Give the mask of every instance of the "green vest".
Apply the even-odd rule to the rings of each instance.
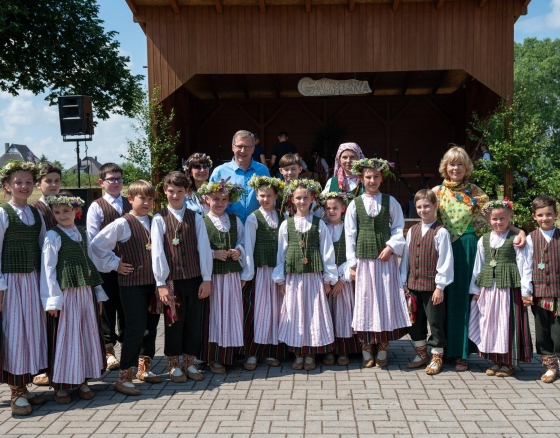
[[[40,251],[39,240],[42,224],[40,214],[37,209],[30,207],[34,217],[35,222],[32,226],[27,225],[19,218],[11,205],[7,203],[0,205],[7,213],[9,220],[9,225],[5,232],[2,251],[2,273],[29,273],[40,270]]]
[[[329,192],[340,192],[338,184],[338,178],[337,176],[333,176],[330,183]],[[364,188],[362,183],[360,181],[357,186],[353,191],[348,192],[346,193],[351,194],[355,197],[361,196],[364,192]]]
[[[234,214],[229,214],[230,228],[228,232],[222,232],[218,230],[212,222],[209,216],[204,216],[204,221],[206,226],[211,248],[213,250],[227,250],[235,248],[237,240],[237,218]],[[229,257],[224,261],[213,259],[213,268],[212,275],[217,274],[221,275],[229,273],[241,272],[242,268],[239,261],[235,261]]]
[[[58,227],[55,227],[51,230],[56,232],[61,238],[61,246],[58,253],[58,260],[56,268],[57,274],[57,281],[61,289],[66,289],[72,287],[90,286],[93,287],[102,284],[102,280],[97,269],[88,256],[87,237],[84,231],[79,230],[82,238],[82,242],[77,242],[72,239]]]
[[[337,242],[333,242],[333,245],[335,252],[336,265],[339,266],[346,262],[347,261],[346,254],[346,245],[344,227],[343,229],[340,238]]]
[[[482,287],[491,287],[494,279],[496,280],[496,287],[501,289],[508,288],[517,288],[521,286],[521,280],[518,268],[516,262],[516,255],[513,242],[517,234],[509,232],[503,245],[497,249],[490,248],[490,233],[486,233],[483,237],[483,242],[485,254],[485,263],[481,271],[476,280],[476,285]],[[490,264],[493,259],[498,263],[493,268]]]
[[[277,228],[273,228],[269,226],[264,216],[260,210],[256,210],[253,214],[255,215],[258,225],[254,249],[254,264],[255,268],[262,267],[275,267],[277,259],[278,239],[279,228],[284,219],[282,214],[277,211],[279,223]]]
[[[358,197],[353,200],[356,206],[358,232],[356,242],[356,257],[359,259],[377,259],[382,250],[386,247],[386,242],[391,238],[390,229],[390,196],[386,194],[382,194],[381,210],[379,214],[373,218],[367,214],[362,197]]]
[[[322,272],[323,268],[320,250],[319,228],[320,218],[313,216],[311,228],[306,233],[300,233],[296,230],[294,218],[288,218],[288,246],[285,263],[285,273],[291,273],[304,274],[309,273]],[[303,248],[300,242],[306,242]],[[303,264],[306,257],[307,263]]]

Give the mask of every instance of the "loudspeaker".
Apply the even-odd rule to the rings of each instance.
[[[61,132],[61,136],[89,135],[94,135],[94,130],[92,108],[92,101],[90,96],[60,96],[58,99],[59,115]]]
[[[102,190],[99,186],[99,188],[71,188],[63,189],[69,191],[74,195],[72,196],[77,196],[84,200],[86,204],[82,208],[82,216],[80,220],[76,218],[75,222],[77,226],[82,227],[86,227],[86,218],[88,209],[92,202],[101,197],[102,197]]]

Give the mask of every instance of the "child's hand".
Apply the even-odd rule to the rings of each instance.
[[[99,316],[102,316],[103,307],[103,303],[102,302],[98,302],[98,312]]]
[[[161,301],[163,304],[168,306],[171,300],[171,295],[167,286],[158,286],[158,291],[159,297]]]
[[[529,306],[533,305],[533,296],[531,295],[527,297],[522,297],[522,300],[525,307],[529,307]]]
[[[478,301],[479,297],[479,295],[474,295],[473,293],[472,298],[473,301]]]
[[[285,294],[285,284],[280,284],[278,287],[279,294],[280,293],[283,297]]]
[[[324,285],[324,289],[326,294],[328,295],[330,293],[331,289],[331,285],[328,283],[323,283]]]
[[[351,268],[350,271],[350,273],[352,280],[355,280],[356,276],[356,268]]]
[[[215,250],[214,253],[214,259],[216,259],[222,261],[226,261],[228,257],[229,253],[228,251],[224,250]]]
[[[133,265],[126,263],[124,263],[122,259],[119,262],[119,264],[117,270],[118,273],[125,276],[131,274],[134,270]]]
[[[241,250],[237,249],[234,249],[230,250],[230,255],[233,260],[236,261],[241,257]]]
[[[48,310],[47,313],[52,316],[56,318],[58,317],[58,310]]]
[[[245,288],[246,282],[245,280],[241,280],[241,285],[242,289],[244,286]]]
[[[200,286],[198,292],[198,298],[200,299],[208,298],[211,292],[211,281],[203,281]]]
[[[432,296],[432,299],[433,305],[437,305],[441,304],[444,300],[444,294],[442,290],[438,288],[436,288]]]
[[[410,295],[410,291],[407,286],[408,285],[403,285],[403,289],[405,293],[405,297],[409,297]]]
[[[389,247],[387,247],[379,254],[378,259],[379,259],[383,261],[389,261],[393,253],[392,249]]]
[[[338,296],[341,292],[343,288],[344,283],[340,278],[334,286],[332,286],[331,291],[332,296],[334,297]]]
[[[519,249],[523,249],[525,245],[527,240],[526,237],[526,233],[522,230],[520,229],[518,233],[518,236],[515,238],[513,243],[515,247]]]

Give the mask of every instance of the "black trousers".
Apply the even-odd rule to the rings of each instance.
[[[560,317],[554,317],[553,312],[547,310],[539,306],[535,305],[531,306],[535,321],[536,347],[538,353],[542,356],[555,356],[560,359]]]
[[[445,348],[447,344],[445,332],[445,326],[446,312],[445,303],[441,303],[437,305],[433,305],[432,300],[433,291],[418,291],[410,290],[410,294],[413,296],[417,303],[416,320],[414,324],[407,329],[413,341],[422,341],[428,339],[428,333],[427,326],[429,323],[431,334],[428,340],[428,346],[439,348]]]
[[[149,306],[156,290],[155,283],[150,285],[132,286],[122,286],[120,289],[120,294],[127,323],[127,328],[124,337],[121,353],[120,368],[124,370],[137,365],[139,356],[144,355],[153,358],[155,354],[155,344],[160,314],[149,314]]]
[[[100,273],[103,281],[103,288],[109,299],[103,302],[102,320],[102,324],[101,328],[105,345],[116,345],[116,341],[123,342],[125,330],[125,316],[121,300],[118,279],[118,275],[116,271],[108,273]],[[116,326],[118,326],[118,335],[117,333]]]
[[[198,298],[198,291],[199,287],[202,282],[202,277],[196,277],[191,279],[177,280],[173,282],[176,296],[180,297],[182,303],[177,310],[180,317],[180,321],[174,322],[171,326],[165,325],[165,333],[164,354],[167,356],[178,356],[184,354],[199,356],[202,342],[202,329],[203,307],[204,301]]]

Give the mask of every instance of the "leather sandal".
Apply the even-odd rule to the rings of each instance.
[[[152,359],[148,356],[140,356],[138,364],[138,371],[136,377],[140,380],[149,383],[161,383],[162,380],[160,376],[154,374],[154,373],[150,372],[150,368],[152,363]]]
[[[280,366],[280,362],[278,359],[274,358],[264,358],[262,362],[272,367],[276,367]]]
[[[89,400],[93,399],[94,395],[94,393],[88,385],[86,380],[82,385],[81,384],[78,388],[77,392],[80,399],[85,400]],[[89,390],[85,391],[81,388],[85,385]]]
[[[132,380],[133,368],[122,370],[119,371],[119,378],[117,382],[113,386],[116,391],[126,395],[136,396],[141,394],[140,390],[133,384]]]
[[[11,410],[14,415],[25,416],[32,414],[32,406],[28,401],[25,395],[26,390],[25,386],[17,387],[11,385]],[[22,404],[21,406],[17,404],[18,400],[21,400]]]
[[[183,383],[187,381],[187,377],[182,369],[179,364],[179,356],[170,356],[167,358],[169,370],[169,375],[171,382],[176,383]]]
[[[346,356],[339,356],[337,360],[337,364],[340,366],[347,366],[350,362],[349,358]]]
[[[541,381],[545,383],[552,383],[556,380],[557,376],[556,359],[555,357],[548,357],[546,358],[542,358],[542,365],[546,367],[547,371],[541,376]]]
[[[29,404],[32,405],[41,405],[46,403],[47,401],[43,396],[36,394],[31,395],[28,390],[26,386],[25,389],[25,396],[27,399]]]
[[[430,362],[430,357],[428,354],[427,349],[427,345],[422,345],[424,346],[415,347],[415,349],[417,356],[421,359],[418,361],[414,361],[414,360],[407,363],[407,368],[412,369],[418,368],[429,362]]]
[[[200,381],[204,380],[204,375],[197,367],[195,361],[195,356],[193,355],[183,354],[183,360],[182,367],[183,373],[187,375],[190,380]]]
[[[383,342],[379,344],[377,356],[375,357],[376,367],[380,367],[379,368],[387,366],[389,361],[388,357],[388,353],[386,358],[382,360],[378,358],[379,354],[379,352],[383,351],[387,352],[389,346],[389,342]]]
[[[106,346],[106,355],[107,369],[110,370],[118,370],[120,367],[120,363],[118,359],[116,358],[115,353],[114,347],[115,346],[111,345],[110,346]]]
[[[495,376],[497,371],[500,369],[501,365],[500,363],[494,363],[493,365],[489,367],[486,371],[486,375],[489,376]]]
[[[373,349],[371,344],[364,344],[366,343],[362,344],[362,353],[363,359],[362,364],[364,368],[370,368],[374,366],[375,362],[372,351]]]
[[[334,354],[330,353],[329,353],[323,357],[322,362],[323,364],[328,365],[333,365],[335,361]]]
[[[496,377],[508,377],[514,374],[515,372],[515,368],[513,365],[503,364],[500,368],[496,373]]]
[[[304,369],[307,371],[311,371],[315,369],[316,368],[315,355],[313,354],[306,354],[305,356],[304,365]]]
[[[226,374],[226,369],[224,365],[218,362],[211,362],[209,363],[210,369],[211,371],[216,374]]]
[[[455,370],[458,371],[466,371],[470,368],[469,367],[467,360],[461,358],[457,358],[455,361]]]
[[[47,374],[45,373],[44,373],[36,375],[33,379],[33,384],[35,384],[37,386],[49,386],[49,378]]]
[[[439,354],[435,352],[432,356],[430,363],[426,368],[425,370],[426,374],[431,375],[435,375],[440,373],[443,365],[443,353]]]
[[[249,371],[253,371],[257,368],[258,364],[258,361],[256,357],[254,356],[249,356],[244,362],[243,366],[245,370]]]
[[[71,396],[67,391],[61,390],[62,391],[56,391],[54,396],[55,402],[56,402],[60,404],[69,404],[71,401]],[[64,393],[59,395],[59,392],[60,392]]]
[[[302,354],[296,354],[296,359],[295,359],[293,364],[292,367],[294,370],[302,370],[304,366],[304,355]]]

